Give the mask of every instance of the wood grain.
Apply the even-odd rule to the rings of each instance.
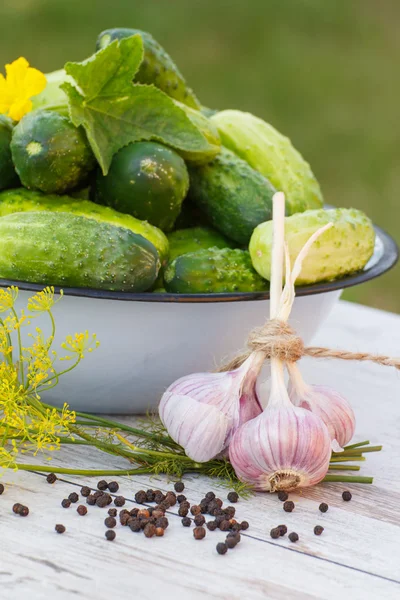
[[[164,537],[148,539],[119,526],[115,543],[104,539],[106,509],[90,506],[88,516],[79,517],[73,504],[68,510],[61,507],[61,500],[84,483],[95,486],[96,480],[67,477],[51,486],[40,473],[6,472],[2,478],[7,490],[0,498],[0,596],[1,600],[93,598],[173,599],[178,595],[185,600],[198,598],[302,600],[339,598],[391,600],[400,598],[400,563],[397,557],[400,532],[400,376],[390,369],[372,365],[305,359],[301,366],[307,381],[335,386],[352,401],[357,417],[357,440],[370,439],[372,443],[384,443],[384,451],[368,456],[360,472],[376,477],[373,486],[345,486],[353,492],[353,500],[346,504],[341,497],[343,484],[324,484],[291,496],[297,506],[292,514],[284,513],[276,495],[258,494],[236,505],[239,520],[247,519],[251,524],[236,549],[223,556],[216,555],[215,544],[225,538],[222,532],[209,532],[203,541],[195,541],[190,530],[182,527],[175,506],[170,511],[170,525]],[[314,342],[339,348],[395,354],[400,332],[400,317],[344,303],[340,303]],[[116,457],[100,455],[96,450],[66,448],[53,459],[53,465],[93,468],[100,465],[109,468],[120,468],[126,465]],[[119,478],[121,493],[128,498],[127,506],[134,506],[134,493],[142,488],[172,489],[166,477]],[[225,501],[227,490],[205,477],[186,477],[185,493],[190,501],[197,502],[210,489],[215,489]],[[281,522],[300,535],[299,543],[291,544],[287,537],[272,541],[269,530]],[[30,507],[30,515],[25,519],[12,514],[13,502],[22,502]],[[64,535],[55,534],[55,523],[63,523],[68,529]],[[322,500],[330,505],[329,511],[322,515],[317,508]],[[326,528],[320,538],[312,533],[316,523]]]

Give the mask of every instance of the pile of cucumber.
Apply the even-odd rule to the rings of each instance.
[[[47,76],[47,87],[33,102],[33,109],[16,124],[0,114],[0,278],[66,287],[81,287],[130,292],[215,293],[265,291],[269,285],[272,232],[272,197],[277,190],[284,191],[287,201],[286,235],[292,262],[307,238],[324,223],[332,221],[334,226],[320,237],[305,260],[299,283],[308,284],[345,276],[364,267],[374,251],[374,229],[368,217],[359,210],[340,209],[324,210],[320,187],[308,164],[285,136],[258,117],[236,110],[213,111],[202,106],[171,58],[150,34],[132,29],[113,29],[100,33],[95,52],[100,53],[112,43],[138,35],[142,38],[144,55],[134,79],[135,84],[155,86],[186,114],[207,142],[208,151],[201,153],[170,146],[146,135],[124,146],[114,154],[106,175],[96,160],[93,141],[84,128],[73,123],[63,88],[69,77],[63,69]]]

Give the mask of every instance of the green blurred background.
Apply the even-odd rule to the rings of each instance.
[[[365,210],[372,219],[400,241],[399,187],[400,129],[398,124],[400,87],[399,66],[400,37],[398,33],[400,1],[393,0],[243,0],[0,0],[0,66],[23,55],[36,67],[46,72],[60,68],[67,60],[82,60],[93,52],[97,35],[103,29],[116,26],[133,27],[150,31],[172,56],[204,105],[220,108],[237,108],[249,111],[267,120],[288,136],[309,161],[320,182],[327,202],[340,206],[352,206]],[[400,267],[377,280],[347,291],[344,298],[400,313]]]

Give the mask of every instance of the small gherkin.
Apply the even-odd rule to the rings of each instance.
[[[143,84],[153,84],[171,97],[191,107],[199,110],[201,106],[193,91],[188,87],[184,78],[172,59],[159,43],[155,40],[151,34],[138,29],[124,28],[113,28],[101,32],[97,39],[96,50],[101,50],[115,40],[119,40],[125,38],[138,34],[142,37],[144,49],[144,58],[140,67],[134,79],[137,82]]]
[[[168,292],[179,293],[225,293],[248,292],[261,292],[268,289],[268,283],[256,273],[252,265],[249,252],[245,250],[225,248],[209,248],[179,256],[168,265],[164,275],[165,288]]]

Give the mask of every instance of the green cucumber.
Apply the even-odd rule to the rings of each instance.
[[[11,120],[3,115],[0,115],[0,190],[6,189],[20,185],[18,176],[13,165],[10,146],[12,134],[12,129],[13,129]]]
[[[118,291],[141,292],[150,288],[157,276],[158,255],[154,246],[142,236],[108,223],[100,223],[85,217],[64,213],[40,212],[13,213],[0,219],[0,278],[69,287],[82,287]]]
[[[110,206],[119,211],[149,222],[165,231],[171,230],[180,212],[182,203],[187,193],[189,185],[189,178],[185,162],[174,150],[156,142],[135,142],[121,149],[113,158],[109,172],[105,177],[98,169],[95,185],[95,198],[96,202]]]
[[[11,142],[11,149],[14,165],[23,185],[29,189],[35,189],[48,193],[56,193],[61,194],[83,184],[96,164],[95,159],[82,128],[76,128],[67,117],[51,110],[37,110],[26,114],[14,129]]]
[[[244,245],[248,243],[255,227],[261,223],[270,220],[272,216],[272,199],[275,189],[265,177],[253,169],[244,161],[228,150],[223,148],[221,153],[210,163],[200,166],[189,166],[190,184],[188,200],[197,205],[207,216],[212,225],[226,236],[240,244]]]
[[[231,248],[233,243],[226,238],[226,237],[209,227],[194,227],[190,228],[177,230],[167,235],[168,239],[170,251],[169,257],[171,261],[180,255],[214,247],[219,248]]]
[[[268,289],[268,283],[256,273],[252,265],[249,252],[244,250],[224,248],[225,249],[211,248],[179,256],[167,266],[164,276],[165,288],[167,292],[180,293],[220,293],[251,292],[264,291]]]
[[[119,40],[125,38],[138,34],[142,37],[144,49],[144,58],[138,72],[135,77],[134,81],[143,84],[153,84],[171,97],[195,109],[200,109],[200,104],[194,93],[187,85],[185,80],[172,59],[157,41],[149,33],[136,29],[118,28],[114,28],[103,31],[98,37],[96,45],[96,51],[101,50],[115,40]]]
[[[145,221],[141,221],[129,215],[120,213],[111,208],[99,205],[88,200],[80,199],[75,199],[69,196],[46,195],[40,192],[20,188],[6,191],[0,193],[0,217],[17,212],[38,211],[65,212],[93,219],[99,222],[103,222],[126,228],[137,234],[141,235],[152,243],[159,253],[161,265],[165,265],[168,259],[169,251],[168,240],[163,232]]]

